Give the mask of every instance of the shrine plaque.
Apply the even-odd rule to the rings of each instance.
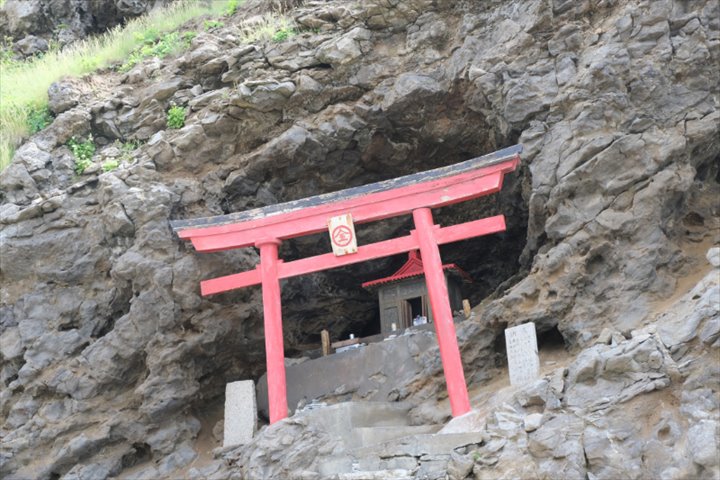
[[[511,385],[516,386],[524,385],[537,379],[540,373],[540,369],[535,324],[531,322],[514,327],[505,330],[506,349],[508,360],[508,366]]]
[[[335,256],[342,256],[357,252],[357,241],[355,233],[354,226],[351,213],[334,217],[328,219],[328,226],[333,252]]]

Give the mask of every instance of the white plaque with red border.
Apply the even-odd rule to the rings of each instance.
[[[356,253],[357,251],[357,240],[351,213],[334,217],[328,219],[328,229],[330,236],[331,243],[334,255],[339,256]]]

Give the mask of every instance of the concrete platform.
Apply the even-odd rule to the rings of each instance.
[[[341,439],[347,449],[360,447],[374,443],[379,443],[408,434],[426,432],[428,427],[422,426],[417,428],[409,426],[407,417],[410,405],[402,403],[376,402],[346,402],[338,404],[331,405],[310,410],[297,412],[296,417],[307,417],[312,424],[319,426],[330,435]],[[430,427],[439,429],[440,426],[433,426]]]
[[[437,432],[443,425],[429,425],[411,426],[408,422],[409,405],[404,403],[376,402],[345,402],[296,413],[296,417],[306,417],[309,422],[320,427],[330,435],[340,439],[348,450],[379,444],[403,437],[432,433]]]
[[[394,338],[347,351],[314,359],[299,364],[286,366],[287,395],[289,412],[292,416],[300,401],[309,402],[317,398],[329,397],[368,401],[393,402],[393,390],[406,383],[423,371],[423,364],[417,360],[420,354],[433,349],[437,351],[437,341],[431,325],[424,325],[414,330]],[[267,380],[265,374],[257,382],[257,397],[259,414],[268,417],[267,400]]]

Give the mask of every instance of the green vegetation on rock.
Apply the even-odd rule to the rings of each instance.
[[[92,134],[84,141],[79,141],[74,137],[69,140],[67,144],[75,158],[75,172],[79,175],[83,173],[92,163],[92,158],[96,150],[96,146],[93,139]]]
[[[169,54],[174,53],[188,47],[193,38],[196,36],[196,32],[186,32],[182,34],[179,32],[172,32],[162,36],[159,31],[155,29],[151,29],[149,31],[138,33],[135,38],[142,44],[130,53],[126,62],[117,69],[121,72],[127,72],[144,59],[151,57],[163,58]]]
[[[206,20],[204,23],[204,28],[206,31],[211,30],[218,28],[224,27],[224,23],[220,21],[214,20]]]
[[[241,2],[240,0],[228,0],[224,12],[225,15],[230,16],[234,14],[237,10]]]
[[[178,129],[182,128],[185,124],[185,120],[187,112],[188,111],[184,108],[176,105],[172,105],[167,114],[167,127],[171,129]]]
[[[27,128],[30,134],[36,133],[47,127],[52,121],[53,117],[47,105],[48,104],[31,104],[26,110],[26,114]]]
[[[24,61],[14,60],[7,44],[0,52],[0,144],[0,170],[10,162],[15,149],[23,139],[31,132],[28,119],[29,105],[44,105],[47,101],[47,88],[54,82],[65,76],[80,76],[100,68],[105,68],[118,61],[128,62],[132,52],[147,46],[148,32],[155,32],[165,40],[161,42],[156,41],[149,49],[157,49],[155,55],[168,54],[172,47],[166,38],[176,34],[176,44],[190,41],[187,37],[174,31],[189,19],[204,15],[220,15],[232,6],[234,13],[240,3],[236,0],[204,2],[189,0],[180,0],[164,8],[155,10],[147,15],[132,20],[103,34],[77,42],[65,48],[52,50],[41,56]]]
[[[119,148],[121,152],[123,159],[128,159],[132,158],[132,152],[141,146],[141,142],[137,140],[130,140],[124,143],[116,142],[119,144]]]
[[[293,28],[284,27],[279,30],[271,37],[274,42],[281,42],[286,40],[297,33]]]
[[[119,162],[117,159],[107,160],[102,165],[102,170],[105,172],[113,171],[119,167]]]
[[[296,25],[292,19],[282,14],[269,13],[262,16],[253,18],[247,21],[243,22],[239,25],[240,33],[240,41],[244,43],[250,43],[266,41],[271,41],[280,42],[289,38],[297,33]]]
[[[12,38],[5,36],[0,42],[0,65],[4,69],[11,68],[16,64],[21,62],[14,59],[14,54],[12,49],[13,43]]]

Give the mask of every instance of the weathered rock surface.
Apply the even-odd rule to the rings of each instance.
[[[488,404],[452,421],[436,434],[424,434],[348,449],[347,438],[353,431],[350,415],[335,418],[321,407],[263,429],[250,447],[217,453],[226,461],[190,473],[190,478],[364,478],[491,479],[535,478],[542,479],[690,478],[713,479],[720,473],[720,455],[717,448],[720,437],[720,402],[715,394],[719,385],[717,372],[702,372],[689,366],[695,363],[706,365],[718,353],[700,350],[689,354],[675,355],[656,332],[657,324],[651,324],[613,345],[600,343],[584,350],[566,367],[560,366],[543,378],[524,387],[506,387],[491,394]],[[663,315],[681,319],[687,302],[697,293],[693,291],[670,307]],[[714,270],[696,287],[707,293],[720,286],[719,270]],[[285,444],[284,454],[271,457],[283,440],[296,434],[298,424],[304,424],[301,441]],[[716,319],[720,312],[719,296],[713,306]]]
[[[720,21],[716,1],[568,2],[537,0],[464,3],[424,0],[352,3],[339,0],[291,7],[289,14],[308,30],[280,43],[239,45],[233,33],[240,14],[223,29],[200,33],[186,53],[165,60],[148,59],[123,76],[109,75],[100,94],[79,96],[77,106],[53,90],[55,122],[19,148],[12,164],[0,174],[0,382],[0,475],[9,478],[108,478],[135,468],[146,478],[174,478],[197,457],[196,439],[205,426],[198,419],[207,405],[221,402],[226,382],[260,376],[264,369],[261,297],[257,288],[201,299],[197,281],[255,267],[254,251],[199,255],[172,235],[167,220],[225,213],[339,189],[453,163],[519,142],[524,146],[523,166],[494,197],[437,212],[437,222],[449,224],[498,213],[508,216],[508,232],[443,249],[443,258],[470,271],[477,282],[468,296],[482,307],[458,331],[468,380],[475,386],[490,379],[504,358],[497,341],[506,326],[533,320],[541,333],[557,327],[571,351],[582,353],[564,377],[544,380],[495,413],[486,430],[497,437],[484,444],[472,468],[478,478],[530,476],[692,478],[717,476],[718,321],[711,282],[696,288],[682,314],[660,315],[687,278],[712,269],[703,256],[718,240],[718,61],[720,57]],[[384,261],[286,282],[283,293],[286,346],[291,357],[327,327],[335,338],[375,328],[374,300],[357,285],[392,271],[396,260]],[[226,478],[224,469],[259,479],[270,463],[315,479],[302,460],[332,446],[322,433],[291,419],[286,437],[265,429],[248,449],[231,451],[188,476]],[[402,398],[414,404],[416,423],[447,419],[440,358],[430,349],[422,355],[424,373],[402,388]],[[100,147],[88,175],[76,176],[67,140],[92,134]],[[328,250],[327,238],[320,236],[283,244],[286,260]],[[407,232],[410,225],[402,219],[359,231],[361,241],[368,242]],[[171,103],[190,107],[185,128],[167,131],[164,118]],[[127,157],[119,157],[115,140],[145,142]],[[653,429],[643,431],[634,420],[648,412],[668,414],[645,422]],[[102,158],[122,158],[118,170],[101,172]],[[47,22],[28,10],[12,22]],[[455,459],[452,475],[467,473],[467,459]],[[297,442],[298,456],[285,456],[282,442]],[[631,333],[655,322],[655,333]],[[6,1],[5,10],[34,3]],[[252,1],[253,14],[269,5]]]

